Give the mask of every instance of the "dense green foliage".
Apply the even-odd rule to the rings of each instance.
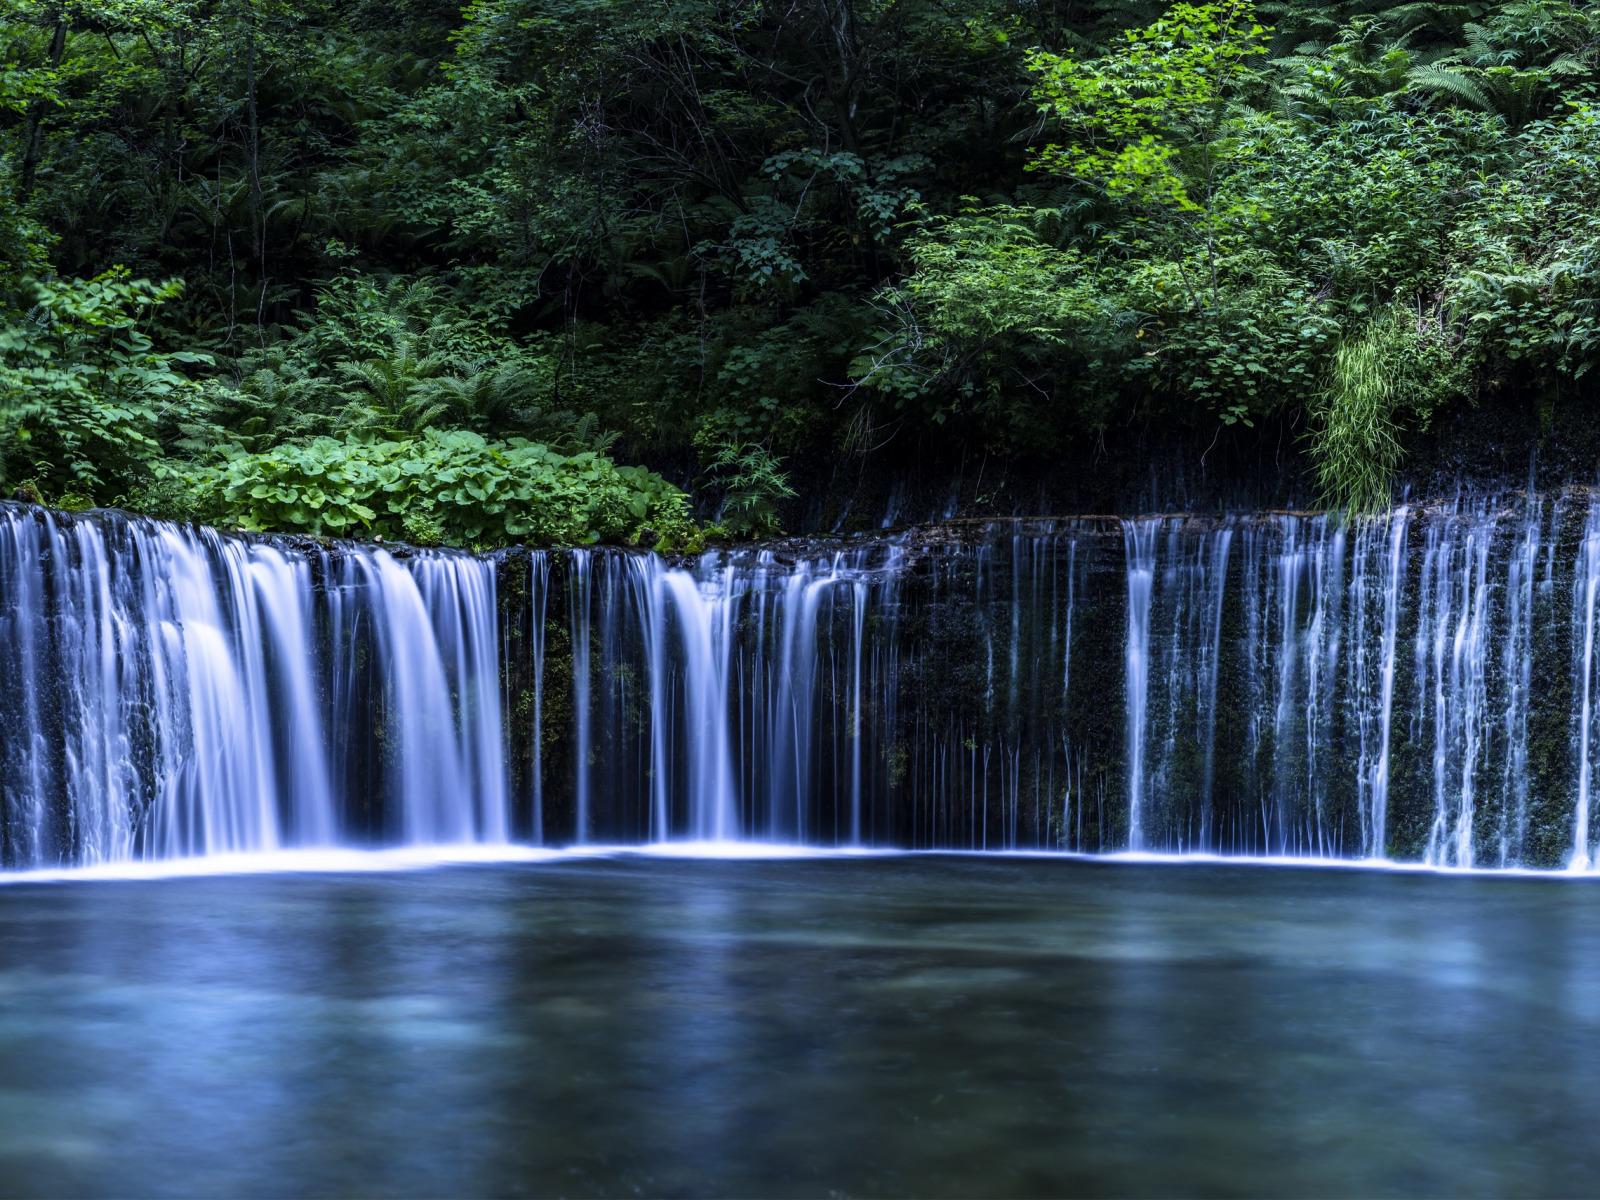
[[[0,0],[0,359],[0,484],[70,504],[111,503],[247,526],[474,544],[693,538],[677,488],[616,458],[665,464],[737,536],[774,533],[794,455],[869,458],[898,439],[1053,460],[1130,421],[1193,432],[1276,419],[1300,429],[1330,501],[1381,503],[1410,436],[1440,411],[1496,391],[1536,407],[1557,389],[1584,389],[1600,348],[1600,10],[1562,0],[1386,5],[1379,0],[1151,5],[1100,0],[476,0],[466,8],[415,0]]]
[[[588,542],[626,537],[646,521],[671,527],[683,524],[682,494],[641,468],[617,466],[591,451],[568,457],[518,438],[507,444],[489,442],[473,432],[427,430],[417,439],[380,442],[351,435],[343,442],[322,436],[305,445],[290,442],[261,453],[239,452],[192,484],[199,493],[218,497],[224,521],[250,529],[346,534],[363,528],[425,545],[447,541],[458,544],[501,543],[529,538],[542,542]]]

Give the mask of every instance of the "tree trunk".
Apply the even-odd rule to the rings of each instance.
[[[23,136],[24,155],[20,173],[18,195],[19,202],[26,203],[31,198],[41,149],[46,100],[37,98],[29,107],[25,118]],[[57,11],[50,48],[50,65],[53,73],[59,67],[63,57],[67,28],[65,9]]]

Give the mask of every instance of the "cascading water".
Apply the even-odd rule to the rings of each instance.
[[[878,728],[862,707],[879,695],[888,667],[868,643],[867,617],[873,609],[871,580],[892,578],[896,549],[878,546],[866,556],[845,554],[781,564],[768,552],[725,561],[709,555],[694,572],[669,568],[655,556],[579,550],[567,556],[566,621],[573,659],[569,678],[572,812],[565,824],[576,841],[684,838],[715,841],[754,836],[783,840],[860,841],[869,815],[866,747]],[[550,828],[552,788],[541,781],[536,822]],[[823,815],[812,791],[821,782],[835,798]],[[841,614],[852,631],[835,643]],[[604,815],[595,811],[595,797],[604,797]]]
[[[1386,856],[1388,806],[1400,597],[1404,581],[1404,549],[1411,513],[1404,506],[1381,523],[1371,522],[1360,532],[1356,574],[1351,583],[1349,601],[1354,609],[1355,663],[1353,695],[1358,697],[1359,760],[1357,773],[1358,809],[1362,816],[1362,852],[1367,857],[1380,859]],[[1376,646],[1371,631],[1377,630]]]
[[[563,569],[589,581],[568,621],[588,660],[573,666],[566,745],[583,751],[544,780],[542,826],[556,842],[574,835],[550,779],[567,772],[576,795],[594,797],[586,835],[605,842],[731,836],[824,844],[1232,853],[1410,860],[1444,867],[1589,864],[1589,780],[1600,711],[1594,638],[1600,592],[1600,508],[1578,489],[1555,496],[1482,497],[1343,523],[1317,513],[948,525],[910,538],[715,554],[676,569],[628,552],[580,552]]]
[[[351,842],[450,843],[505,840],[506,812],[493,564],[458,555],[411,553],[404,562],[381,548],[310,549],[101,513],[74,518],[10,505],[0,507],[0,753],[4,806],[0,853],[11,866],[256,852]]]
[[[1135,851],[1144,846],[1143,821],[1146,774],[1145,750],[1150,666],[1149,658],[1150,614],[1155,568],[1155,538],[1160,522],[1153,520],[1125,522],[1125,531],[1128,565],[1128,617],[1126,643],[1127,766],[1129,781],[1128,846]]]
[[[104,513],[70,517],[14,506],[0,510],[0,796],[6,864],[94,862],[350,844],[583,843],[753,839],[823,845],[1291,855],[1406,860],[1442,867],[1592,867],[1594,758],[1600,749],[1600,500],[1579,488],[1558,494],[1470,497],[1348,522],[1296,513],[947,524],[906,535],[717,552],[681,565],[627,549],[515,552],[495,557],[234,537]]]
[[[1578,687],[1581,703],[1578,718],[1578,784],[1575,804],[1573,846],[1570,867],[1575,870],[1587,870],[1593,863],[1590,832],[1593,772],[1592,749],[1594,743],[1597,604],[1600,600],[1600,502],[1591,507],[1583,536],[1579,568],[1574,574],[1574,621],[1579,630],[1577,640],[1581,647]]]

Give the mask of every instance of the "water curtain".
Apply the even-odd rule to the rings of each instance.
[[[508,833],[493,564],[466,556],[273,542],[109,514],[72,517],[9,505],[0,512],[0,792],[4,861],[13,866],[269,851],[282,848],[373,842],[427,844],[504,840]]]
[[[1305,513],[1071,519],[943,526],[900,539],[717,553],[675,570],[648,556],[582,550],[552,568],[584,583],[550,619],[567,648],[542,674],[571,731],[552,740],[549,720],[534,776],[543,788],[537,824],[553,840],[610,843],[731,836],[826,845],[1228,854],[1415,861],[1442,867],[1587,867],[1595,859],[1592,784],[1600,703],[1600,511],[1585,488],[1544,496],[1480,496],[1350,520]],[[565,793],[588,798],[576,820]]]
[[[0,772],[4,862],[16,866],[342,845],[579,844],[752,840],[831,846],[1234,854],[1415,861],[1442,867],[1589,868],[1595,860],[1594,759],[1600,752],[1600,507],[1587,491],[1471,497],[1346,521],[1300,512],[934,525],[907,536],[738,549],[679,564],[624,549],[461,554],[230,536],[107,513],[68,516],[16,505],[0,508]]]

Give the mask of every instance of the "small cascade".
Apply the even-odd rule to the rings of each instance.
[[[526,708],[526,742],[529,751],[528,790],[530,819],[528,832],[534,845],[545,841],[543,781],[544,708],[546,623],[548,619],[548,605],[550,562],[547,553],[535,552],[530,556],[528,568],[528,586],[524,608],[525,623],[518,632],[527,639],[531,669]],[[501,645],[501,655],[508,660],[511,656],[511,643],[509,637]]]
[[[1532,710],[1533,622],[1545,505],[1542,497],[1530,496],[1509,561],[1504,598],[1506,621],[1498,662],[1507,693],[1499,718],[1502,743],[1506,748],[1497,783],[1504,801],[1495,828],[1495,866],[1504,867],[1510,863],[1513,848],[1527,845],[1529,788],[1528,771],[1528,727]]]
[[[571,678],[573,816],[574,840],[618,841],[673,838],[716,841],[746,837],[859,844],[871,838],[868,759],[889,667],[868,630],[875,608],[874,579],[892,581],[894,548],[877,547],[863,555],[844,553],[782,564],[770,551],[731,556],[709,555],[692,570],[671,568],[655,556],[578,550],[569,555],[568,619],[574,656]],[[596,824],[591,796],[608,798],[608,818]],[[815,795],[818,785],[829,789],[825,805]]]
[[[74,517],[0,505],[0,791],[4,804],[0,854],[10,867],[265,851],[375,841],[424,844],[503,840],[507,836],[493,565],[458,555],[414,553],[403,562],[380,548],[313,549],[102,513]]]
[[[740,797],[734,771],[728,714],[732,631],[736,616],[736,590],[740,581],[730,572],[712,572],[703,581],[683,571],[666,569],[654,556],[627,560],[641,604],[645,639],[652,661],[662,663],[671,655],[680,669],[681,689],[673,689],[673,680],[666,670],[651,672],[651,712],[681,710],[688,734],[685,747],[688,835],[697,840],[726,840],[738,837]],[[671,763],[665,754],[651,753],[651,775],[670,779]],[[652,826],[664,834],[671,826],[663,810],[653,813]],[[652,735],[652,751],[660,750],[664,739]]]
[[[591,646],[592,554],[581,550],[573,553],[568,574],[568,607],[571,614],[572,679],[571,694],[574,711],[588,716],[592,708],[591,683],[592,661]],[[590,720],[582,719],[574,723],[576,743],[575,816],[572,839],[581,845],[588,840],[591,827],[592,794],[590,782],[593,753]]]
[[[1594,858],[1591,835],[1593,768],[1593,749],[1596,741],[1594,724],[1600,691],[1595,676],[1597,665],[1596,644],[1597,604],[1600,600],[1600,501],[1591,506],[1584,530],[1578,569],[1574,573],[1574,621],[1578,628],[1577,640],[1581,648],[1577,690],[1581,699],[1577,722],[1578,758],[1578,778],[1574,812],[1573,837],[1569,867],[1575,871],[1585,871],[1593,866]]]
[[[1382,521],[1368,522],[1358,535],[1355,576],[1351,580],[1349,602],[1353,609],[1354,689],[1359,745],[1357,780],[1363,856],[1378,859],[1386,858],[1391,749],[1397,662],[1398,630],[1406,562],[1404,551],[1412,514],[1403,506]]]
[[[1419,692],[1418,724],[1433,724],[1431,765],[1434,811],[1423,860],[1434,865],[1473,866],[1477,783],[1487,745],[1488,705],[1488,673],[1493,661],[1485,641],[1490,627],[1489,554],[1497,523],[1480,512],[1461,514],[1463,519],[1441,521],[1427,528],[1420,578],[1420,616],[1415,646],[1417,676],[1428,681]]]
[[[375,635],[384,709],[394,747],[387,774],[389,795],[398,798],[400,840],[413,845],[506,841],[507,828],[496,628],[495,579],[490,565],[462,556],[422,555],[402,564],[384,550],[345,557],[338,586],[353,590],[366,604]]]
[[[1161,522],[1154,520],[1125,522],[1124,529],[1127,551],[1128,595],[1128,619],[1126,641],[1127,767],[1129,782],[1128,846],[1136,851],[1144,847],[1143,821],[1146,783],[1146,744],[1148,719],[1150,615],[1155,569],[1155,540]]]

